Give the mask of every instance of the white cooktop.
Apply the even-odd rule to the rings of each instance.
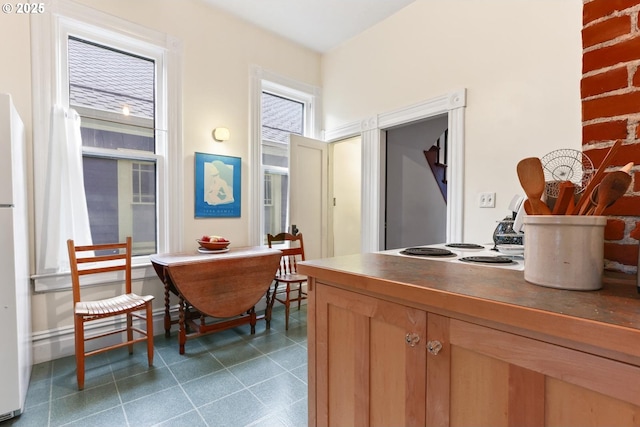
[[[445,244],[433,244],[435,245],[413,246],[411,248],[432,248],[445,249],[451,251],[453,255],[447,256],[429,256],[409,255],[400,253],[408,248],[395,249],[383,251],[379,253],[384,254],[439,261],[459,263],[475,265],[484,267],[510,269],[524,271],[524,258],[522,254],[514,254],[513,247],[503,253],[493,250],[494,244],[486,245],[479,245],[483,247],[475,249],[450,247]],[[462,258],[478,256],[485,257],[502,257],[510,259],[512,262],[507,264],[495,263],[489,263],[471,262],[460,260]]]

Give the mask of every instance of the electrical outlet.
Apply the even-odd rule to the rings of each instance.
[[[496,193],[494,192],[482,192],[484,193],[479,193],[479,207],[482,208],[495,208],[495,201]]]

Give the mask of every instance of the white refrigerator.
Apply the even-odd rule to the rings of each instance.
[[[14,106],[10,94],[0,94],[0,347],[0,422],[23,413],[32,365],[31,326],[28,230],[26,142],[24,125]]]

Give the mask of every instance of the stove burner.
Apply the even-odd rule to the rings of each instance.
[[[445,244],[446,248],[447,247],[462,249],[484,249],[484,246],[476,244],[468,243],[448,243],[450,244]]]
[[[399,253],[406,255],[423,256],[444,257],[455,256],[455,254],[450,251],[446,249],[435,248],[423,247],[415,247],[411,248],[407,248]]]
[[[476,263],[499,264],[508,264],[513,263],[512,259],[506,257],[496,256],[471,256],[469,257],[463,257],[459,259],[462,261]]]

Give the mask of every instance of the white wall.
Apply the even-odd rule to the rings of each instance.
[[[581,110],[580,101],[582,0],[418,0],[393,16],[323,56],[324,129],[329,130],[379,114],[436,97],[460,88],[468,88],[465,128],[464,241],[489,242],[497,221],[506,215],[508,204],[514,194],[524,194],[517,179],[516,165],[520,158],[543,155],[557,148],[579,149],[581,145]],[[478,209],[478,192],[497,192],[495,209]]]
[[[196,249],[195,239],[203,234],[224,234],[238,246],[248,245],[249,179],[249,97],[250,67],[254,65],[289,78],[314,86],[321,86],[320,55],[209,7],[197,0],[79,0],[85,5],[179,38],[183,45],[183,146],[184,190],[184,248]],[[194,171],[194,151],[242,157],[242,217],[229,219],[194,219],[193,183]],[[6,60],[0,68],[0,92],[10,93],[26,125],[30,146],[32,124],[30,22],[29,15],[0,14],[0,52]],[[66,343],[72,335],[72,301],[70,292],[53,292],[33,295],[33,324],[36,346],[43,342],[54,342],[54,346],[35,353],[36,361],[48,350],[55,354],[72,351]],[[154,309],[161,310],[164,299],[160,280],[153,279],[134,284],[134,291],[155,294]],[[212,141],[211,130],[219,126],[229,127],[232,139],[223,144]],[[31,230],[33,236],[33,220]]]

